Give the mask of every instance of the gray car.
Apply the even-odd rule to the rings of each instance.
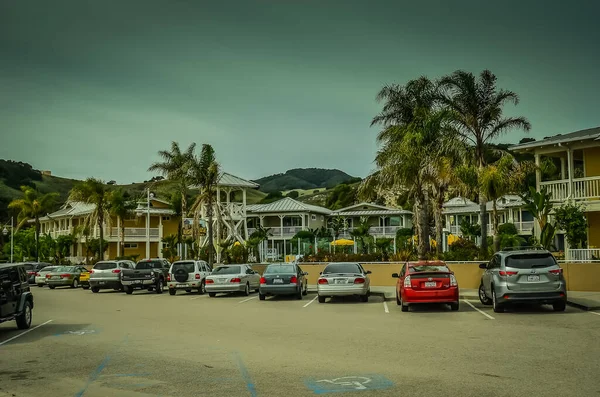
[[[494,312],[500,313],[504,311],[505,307],[512,303],[525,303],[552,304],[554,311],[564,311],[566,307],[567,294],[565,281],[562,270],[550,252],[543,249],[516,249],[497,252],[488,263],[481,264],[480,268],[485,269],[479,289],[479,298],[483,304],[492,305]]]
[[[307,280],[305,276],[309,274],[305,272],[296,264],[285,264],[270,264],[265,270],[260,280],[259,295],[259,300],[265,300],[267,295],[295,295],[298,299],[302,299],[302,296],[307,294]]]
[[[90,275],[89,282],[92,292],[97,293],[101,289],[105,289],[124,290],[121,281],[121,272],[125,269],[132,269],[135,267],[135,263],[129,260],[115,260],[113,261],[101,261],[96,263],[93,267]]]
[[[330,263],[325,268],[318,279],[317,284],[318,299],[319,303],[324,303],[327,297],[342,296],[359,296],[362,302],[368,302],[368,298],[370,293],[370,280],[367,274],[371,274],[371,271],[365,271],[363,267],[358,263]]]
[[[212,272],[206,279],[206,289],[210,297],[215,297],[217,293],[221,293],[244,292],[245,295],[249,295],[251,290],[258,292],[260,284],[260,275],[252,269],[250,265],[244,264],[238,264],[234,265],[223,265],[215,268]]]

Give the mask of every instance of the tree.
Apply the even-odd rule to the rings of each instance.
[[[382,257],[382,261],[386,262],[387,261],[389,260],[389,253],[391,245],[393,239],[389,238],[379,238],[375,243],[376,246],[379,252],[381,253]]]
[[[208,255],[208,263],[212,266],[214,259],[213,226],[213,219],[215,207],[218,211],[218,204],[216,201],[216,193],[218,182],[220,176],[219,165],[216,160],[214,149],[208,144],[203,144],[200,156],[194,158],[190,168],[190,178],[193,184],[198,185],[200,192],[192,207],[196,218],[199,219],[202,207],[206,208],[207,223]]]
[[[23,198],[16,199],[9,203],[8,208],[13,209],[18,211],[16,232],[31,219],[34,219],[35,235],[35,255],[36,261],[39,261],[39,255],[40,217],[44,216],[53,210],[56,201],[59,196],[58,193],[49,193],[42,195],[36,190],[28,186],[21,186],[21,190],[23,193]]]
[[[343,183],[337,186],[331,191],[328,194],[325,205],[328,208],[334,210],[350,206],[356,202],[357,190],[356,188],[349,185]]]
[[[585,214],[581,205],[569,202],[557,208],[556,207],[554,216],[557,228],[565,231],[565,238],[566,238],[570,248],[581,248],[587,239],[587,224]]]
[[[299,192],[295,190],[292,190],[286,194],[286,198],[287,197],[294,199],[298,198],[299,196]]]
[[[129,199],[129,195],[121,189],[118,189],[111,192],[109,204],[109,211],[110,215],[115,216],[120,226],[121,242],[120,241],[121,247],[120,251],[124,256],[125,248],[125,219],[129,217],[132,214],[136,207],[135,202]]]
[[[553,242],[556,230],[555,225],[549,222],[548,219],[553,207],[551,200],[551,195],[544,186],[539,193],[534,187],[530,187],[529,195],[523,195],[522,198],[525,203],[524,209],[530,212],[536,219],[541,230],[540,237],[540,244],[545,248],[550,250],[553,246]]]
[[[76,241],[75,237],[71,234],[69,235],[62,235],[57,237],[55,241],[55,254],[56,264],[60,264],[63,262],[64,258],[70,255],[71,251],[73,245]]]
[[[94,205],[94,209],[87,218],[86,221],[90,226],[97,226],[99,229],[99,237],[98,241],[99,247],[97,252],[101,255],[100,260],[107,247],[104,247],[104,230],[105,220],[107,220],[110,227],[110,211],[111,192],[105,184],[101,180],[93,178],[87,178],[84,182],[76,184],[71,190],[69,196],[69,200],[82,202]]]
[[[253,248],[257,255],[257,262],[261,261],[260,251],[258,248],[262,242],[268,239],[268,237],[272,236],[272,233],[270,232],[270,228],[266,228],[261,225],[259,225],[255,230],[249,237],[247,243],[248,247]]]
[[[450,110],[452,127],[456,134],[466,143],[474,147],[474,163],[481,171],[485,165],[485,148],[492,140],[513,129],[522,129],[529,132],[531,125],[525,117],[503,117],[503,108],[506,103],[511,102],[517,106],[520,97],[514,92],[496,88],[497,77],[489,70],[482,71],[478,78],[469,72],[458,70],[451,75],[444,77],[440,80],[440,85],[445,91],[441,98],[442,103]],[[485,192],[480,189],[479,196],[482,244],[481,249],[483,254],[487,255],[487,233],[486,200]]]
[[[333,218],[329,218],[329,226],[333,232],[334,238],[337,240],[341,232],[342,231],[346,229],[346,220],[338,215]]]
[[[368,244],[365,243],[365,239],[371,236],[369,232],[371,226],[368,223],[368,217],[361,217],[359,224],[350,232],[350,235],[355,238],[360,242],[363,255],[368,253]]]
[[[161,239],[162,243],[164,244],[162,249],[162,253],[164,257],[168,258],[169,262],[174,262],[177,255],[177,251],[176,247],[179,242],[179,238],[178,235],[172,234],[173,235],[166,236]]]

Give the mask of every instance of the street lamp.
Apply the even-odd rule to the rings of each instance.
[[[150,201],[153,197],[154,199],[154,194],[150,192],[150,188],[148,188],[147,191],[147,209],[146,230],[146,258],[150,260]]]
[[[14,224],[13,226],[14,219],[15,218],[11,217],[11,230],[10,228],[11,238],[10,242],[11,246],[10,260],[11,264],[13,262],[14,242]],[[6,236],[7,236],[9,231],[8,230],[5,225],[2,231],[3,235]]]

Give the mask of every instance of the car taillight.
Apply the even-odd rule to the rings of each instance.
[[[363,284],[365,283],[365,279],[361,277],[357,278],[355,278],[354,283],[355,284]]]
[[[554,269],[549,271],[549,273],[556,275],[559,275],[563,273],[563,269],[561,268],[559,269]]]
[[[241,279],[239,278],[233,278],[229,281],[232,283],[240,283],[241,281]]]
[[[94,273],[93,269],[88,271],[90,272],[88,273],[93,274]]]
[[[51,276],[50,274],[46,274],[46,276],[44,276],[48,279],[52,277]]]
[[[119,269],[116,269],[112,270],[112,273],[117,273],[115,274],[121,273],[121,270]]]
[[[206,279],[205,282],[205,284],[213,284],[214,282],[214,280],[210,279]]]
[[[169,273],[167,276],[167,281],[171,281],[171,276]]]
[[[266,278],[262,277],[260,279],[260,284],[266,284]]]
[[[197,279],[197,280],[201,278],[201,275],[199,274],[195,274],[195,279]]]
[[[406,287],[411,287],[411,281],[410,276],[406,276],[406,278],[404,280],[403,286]]]
[[[328,284],[328,280],[324,278],[321,278],[318,280],[318,284]]]
[[[450,276],[450,286],[458,286],[457,281],[454,275],[452,273]]]
[[[519,273],[516,271],[499,271],[499,275],[502,276],[511,276],[516,275]]]
[[[36,277],[41,275],[37,272],[35,274]]]
[[[59,276],[62,278],[69,278],[70,276],[70,274],[63,274]]]
[[[297,282],[297,276],[292,276],[290,279],[290,284],[296,284]]]

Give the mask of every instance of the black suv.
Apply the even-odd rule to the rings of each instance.
[[[33,296],[30,290],[27,272],[23,264],[0,264],[0,323],[15,320],[19,329],[27,329],[31,326],[33,303]]]

